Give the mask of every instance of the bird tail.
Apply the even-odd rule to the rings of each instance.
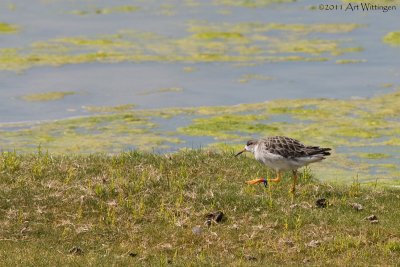
[[[316,146],[310,146],[306,148],[306,152],[308,156],[318,156],[316,155],[323,157],[321,158],[325,158],[325,156],[328,156],[332,154],[328,151],[331,151],[331,148],[323,148]]]

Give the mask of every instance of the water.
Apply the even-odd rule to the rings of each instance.
[[[1,21],[18,25],[23,29],[18,34],[0,35],[0,48],[27,47],[34,42],[63,37],[86,36],[92,37],[102,34],[113,34],[122,29],[134,29],[146,32],[154,32],[173,37],[181,37],[187,35],[186,28],[188,23],[194,19],[216,23],[260,22],[271,23],[357,23],[366,25],[348,34],[338,35],[338,38],[352,39],[349,43],[354,46],[362,46],[365,51],[345,54],[326,62],[294,62],[264,63],[253,66],[238,66],[238,64],[217,62],[205,63],[175,62],[170,63],[160,62],[138,63],[127,62],[113,63],[91,63],[67,65],[56,67],[46,66],[30,68],[22,72],[0,71],[0,122],[39,121],[72,117],[88,114],[81,106],[88,105],[105,106],[131,103],[136,104],[138,108],[148,108],[223,105],[258,102],[283,98],[306,98],[313,97],[336,98],[367,97],[390,91],[379,86],[386,83],[400,84],[400,72],[399,68],[400,56],[399,50],[382,43],[382,37],[389,32],[398,30],[400,10],[385,13],[379,12],[348,12],[311,10],[307,8],[316,1],[301,1],[294,3],[273,5],[263,8],[250,8],[215,5],[212,1],[201,1],[199,6],[186,5],[184,1],[118,1],[111,5],[134,5],[141,7],[139,11],[130,13],[113,13],[105,15],[90,14],[85,16],[70,14],[75,10],[92,10],[96,8],[111,6],[110,1],[8,1],[14,5],[15,10],[9,10],[6,3],[1,4]],[[77,95],[69,96],[62,100],[34,103],[21,100],[22,95],[50,91],[76,91]],[[245,84],[237,82],[241,76],[250,73],[272,76],[273,80],[251,80]],[[172,92],[153,94],[142,93],[175,86],[184,90],[180,93]],[[335,59],[366,59],[367,63],[351,64],[335,64]],[[195,68],[195,72],[186,72],[182,69],[189,66]],[[169,4],[174,15],[164,14]],[[221,11],[230,11],[229,15],[221,15]],[[325,34],[314,34],[311,36],[320,37]]]

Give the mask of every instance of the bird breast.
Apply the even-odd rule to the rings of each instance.
[[[267,150],[263,149],[258,149],[258,147],[256,147],[254,155],[256,160],[275,170],[289,170],[296,169],[300,166],[295,166],[298,164],[295,164],[294,160],[286,158],[280,155],[271,153]]]

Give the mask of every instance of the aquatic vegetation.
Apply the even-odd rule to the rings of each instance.
[[[121,62],[125,61],[140,62],[222,62],[245,63],[295,61],[325,61],[333,57],[346,53],[363,51],[361,47],[349,45],[349,40],[333,38],[321,39],[309,38],[309,33],[323,33],[331,35],[345,34],[363,26],[356,24],[294,24],[260,23],[213,24],[200,22],[190,22],[187,29],[188,35],[175,38],[158,34],[133,31],[122,31],[107,35],[100,35],[93,37],[81,36],[57,38],[33,43],[28,47],[18,48],[0,48],[0,70],[21,70],[32,67],[46,65],[57,66],[67,64],[77,64],[91,62]]]
[[[75,10],[70,12],[71,14],[82,15],[89,15],[93,14],[102,15],[114,13],[129,13],[134,12],[139,10],[139,7],[131,5],[126,5],[122,6],[118,6],[99,8],[92,8],[84,10]]]
[[[233,34],[237,37],[244,37],[239,35],[262,33],[274,31],[290,32],[303,34],[316,33],[326,33],[330,34],[349,33],[357,29],[365,26],[365,25],[353,23],[343,24],[334,23],[330,24],[322,24],[318,23],[312,24],[293,24],[271,23],[247,22],[230,24],[228,23],[217,24],[200,21],[191,21],[189,25],[188,31],[196,33],[219,32],[227,32]],[[260,36],[256,35],[255,38],[259,40],[268,40],[268,36]]]
[[[372,159],[380,159],[388,158],[392,157],[388,154],[382,153],[361,153],[360,152],[359,157],[363,158]]]
[[[271,4],[282,3],[288,3],[297,1],[295,0],[214,0],[215,3],[221,5],[233,6],[240,7],[245,7],[252,8],[263,7],[267,6]]]
[[[89,112],[97,113],[101,113],[103,112],[107,113],[116,112],[124,112],[132,109],[136,106],[132,104],[123,104],[125,105],[109,106],[83,106],[82,108]]]
[[[234,32],[200,32],[193,35],[194,38],[203,39],[211,39],[209,40],[218,39],[241,39],[245,37],[240,33]]]
[[[242,115],[236,114],[234,115],[220,115],[212,117],[206,118],[198,118],[193,120],[193,124],[183,128],[178,128],[178,132],[180,132],[189,135],[214,136],[217,139],[231,140],[236,139],[243,139],[243,134],[268,132],[277,131],[278,128],[265,124],[257,122],[266,119],[266,116],[248,115]]]
[[[156,124],[149,121],[149,119],[140,117],[128,112],[122,112],[113,114],[84,117],[51,122],[45,122],[38,125],[27,125],[22,129],[15,131],[0,131],[0,144],[8,144],[2,147],[4,148],[13,146],[22,148],[26,151],[35,151],[38,145],[42,145],[43,149],[58,153],[67,151],[72,152],[89,153],[103,151],[118,152],[128,148],[155,149],[162,149],[165,144],[182,142],[178,138],[166,136],[160,133],[155,130]],[[16,142],[12,144],[8,142]]]
[[[23,95],[21,98],[26,101],[35,102],[51,101],[63,99],[65,97],[69,95],[73,95],[77,93],[70,91],[63,91],[61,92],[48,92],[31,94]]]
[[[197,71],[197,68],[195,67],[189,66],[187,66],[183,68],[183,71],[189,73]]]
[[[129,45],[129,42],[125,42],[121,40],[122,36],[118,34],[113,35],[105,36],[104,37],[100,36],[99,38],[93,39],[82,37],[64,38],[60,38],[52,40],[51,43],[47,43],[50,48],[53,43],[53,47],[57,47],[59,45],[64,46],[68,46],[68,45],[72,46],[93,47],[97,47],[102,48],[112,46],[118,47],[122,47],[125,45]],[[35,43],[33,47],[40,48],[46,48],[46,43]]]
[[[400,32],[389,32],[391,33],[386,34],[383,39],[384,42],[394,46],[400,46]]]
[[[168,4],[163,4],[160,6],[159,13],[160,14],[166,16],[174,16],[176,14],[174,9],[175,7],[174,5]]]
[[[352,52],[359,52],[364,50],[360,47],[349,47],[343,48],[339,46],[339,41],[311,39],[313,40],[299,40],[291,42],[283,43],[275,46],[272,52],[277,53],[275,52],[284,53],[307,53],[312,54],[319,55],[323,53],[329,53],[334,56],[343,55],[341,54]]]
[[[277,30],[294,32],[309,33],[332,33],[330,34],[339,33],[348,33],[365,26],[365,25],[353,23],[343,24],[286,24],[276,23],[272,23],[267,26],[270,30]]]
[[[374,0],[369,1],[353,0],[342,0],[343,2],[350,3],[370,3],[376,5],[398,5],[400,4],[400,0]]]
[[[349,64],[360,63],[364,63],[367,61],[365,60],[349,59],[342,59],[340,60],[336,60],[336,64]]]
[[[168,88],[162,88],[155,90],[150,90],[144,91],[138,94],[145,95],[161,93],[180,92],[184,91],[183,90],[183,88],[177,87],[170,87]]]
[[[379,85],[383,88],[393,88],[394,86],[394,84],[392,83],[386,83]]]
[[[265,75],[259,74],[243,74],[238,80],[238,82],[242,83],[246,83],[252,80],[256,80],[265,81],[272,80],[273,78],[273,77]]]
[[[0,34],[15,33],[19,31],[19,27],[15,25],[2,22],[0,22]]]

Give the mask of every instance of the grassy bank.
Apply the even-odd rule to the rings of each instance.
[[[187,265],[297,265],[302,264],[323,265],[396,265],[400,264],[400,190],[380,187],[362,186],[355,181],[349,186],[322,183],[311,177],[308,171],[302,173],[296,196],[293,200],[288,192],[291,182],[289,178],[269,189],[244,184],[246,180],[267,175],[269,171],[249,157],[234,158],[232,153],[221,154],[204,151],[189,151],[165,156],[148,153],[131,152],[110,156],[105,155],[55,156],[43,153],[21,155],[4,152],[0,156],[0,265],[13,266],[17,263],[21,266],[94,265]],[[206,214],[222,210],[224,218],[221,223],[212,222],[210,226],[205,225]],[[327,199],[328,205],[324,208],[317,208],[315,202],[321,198]],[[364,218],[373,214],[377,216],[378,221],[374,223]],[[364,209],[357,211],[350,203],[360,203]]]

